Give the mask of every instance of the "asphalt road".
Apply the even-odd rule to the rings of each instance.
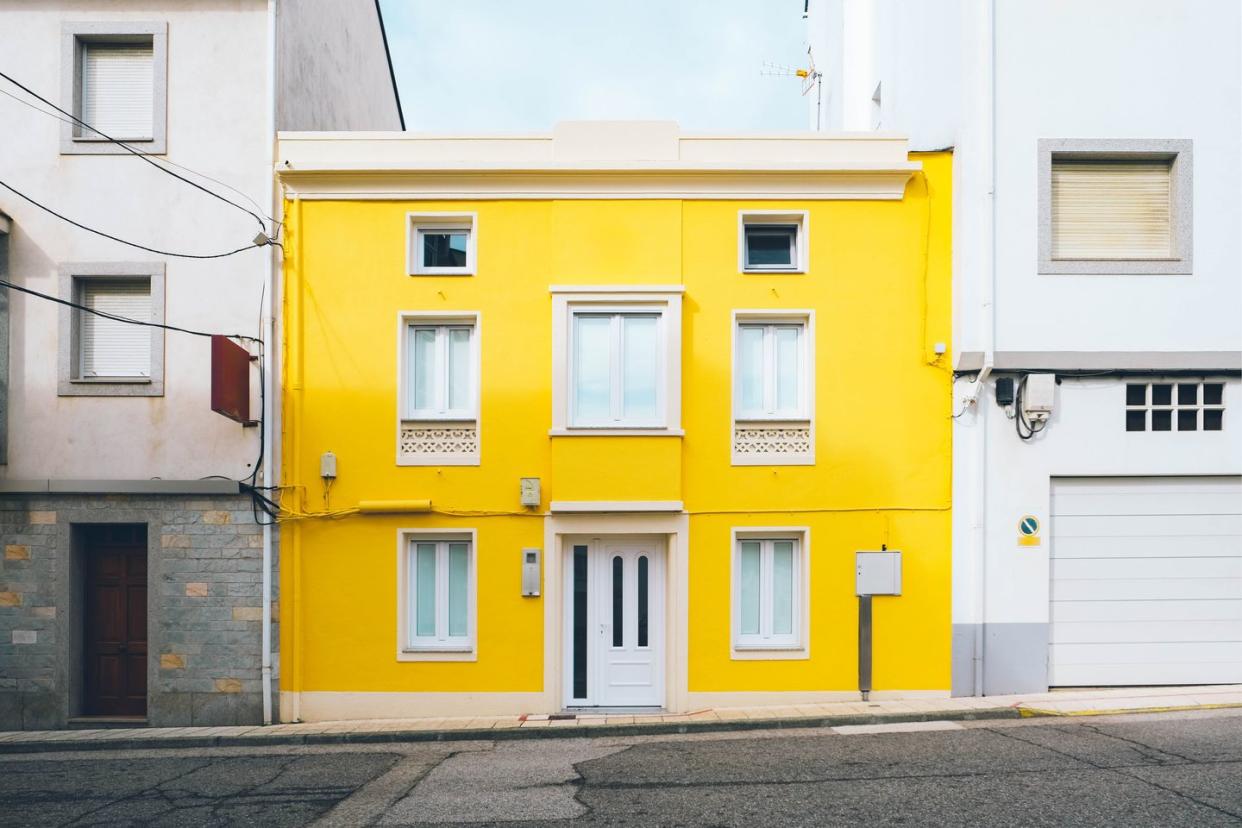
[[[0,825],[332,826],[453,824],[712,825],[763,826],[790,825],[1185,826],[1242,825],[1242,710],[1140,716],[893,726],[681,736],[438,744],[157,750],[0,756]]]

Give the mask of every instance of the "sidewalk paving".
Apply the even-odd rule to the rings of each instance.
[[[1085,689],[1033,694],[961,698],[848,701],[775,707],[719,708],[682,713],[629,714],[576,712],[570,714],[445,718],[380,719],[226,727],[123,728],[114,729],[0,732],[0,753],[300,744],[344,744],[567,737],[630,736],[654,734],[883,724],[893,722],[948,721],[1054,716],[1076,716],[1242,707],[1242,685]]]

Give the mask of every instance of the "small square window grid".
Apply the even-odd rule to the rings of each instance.
[[[1126,389],[1125,428],[1127,432],[1160,432],[1223,431],[1224,397],[1224,382],[1169,381],[1146,383],[1128,383]]]

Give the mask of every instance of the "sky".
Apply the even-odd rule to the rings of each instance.
[[[666,119],[679,121],[683,129],[701,131],[779,131],[808,129],[807,107],[798,77],[763,76],[765,61],[797,68],[806,62],[801,0],[380,0],[408,130],[442,132],[544,132],[561,119]]]

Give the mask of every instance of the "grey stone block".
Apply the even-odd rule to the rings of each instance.
[[[0,730],[22,730],[22,693],[15,691],[6,690],[0,692]]]
[[[22,728],[29,730],[53,729],[65,726],[65,722],[60,694],[44,691],[23,693]]]
[[[193,726],[228,726],[237,724],[238,702],[239,694],[230,694],[210,692],[193,693]]]
[[[193,702],[191,693],[169,692],[150,693],[148,704],[148,723],[153,727],[168,727],[189,726],[193,724]]]

